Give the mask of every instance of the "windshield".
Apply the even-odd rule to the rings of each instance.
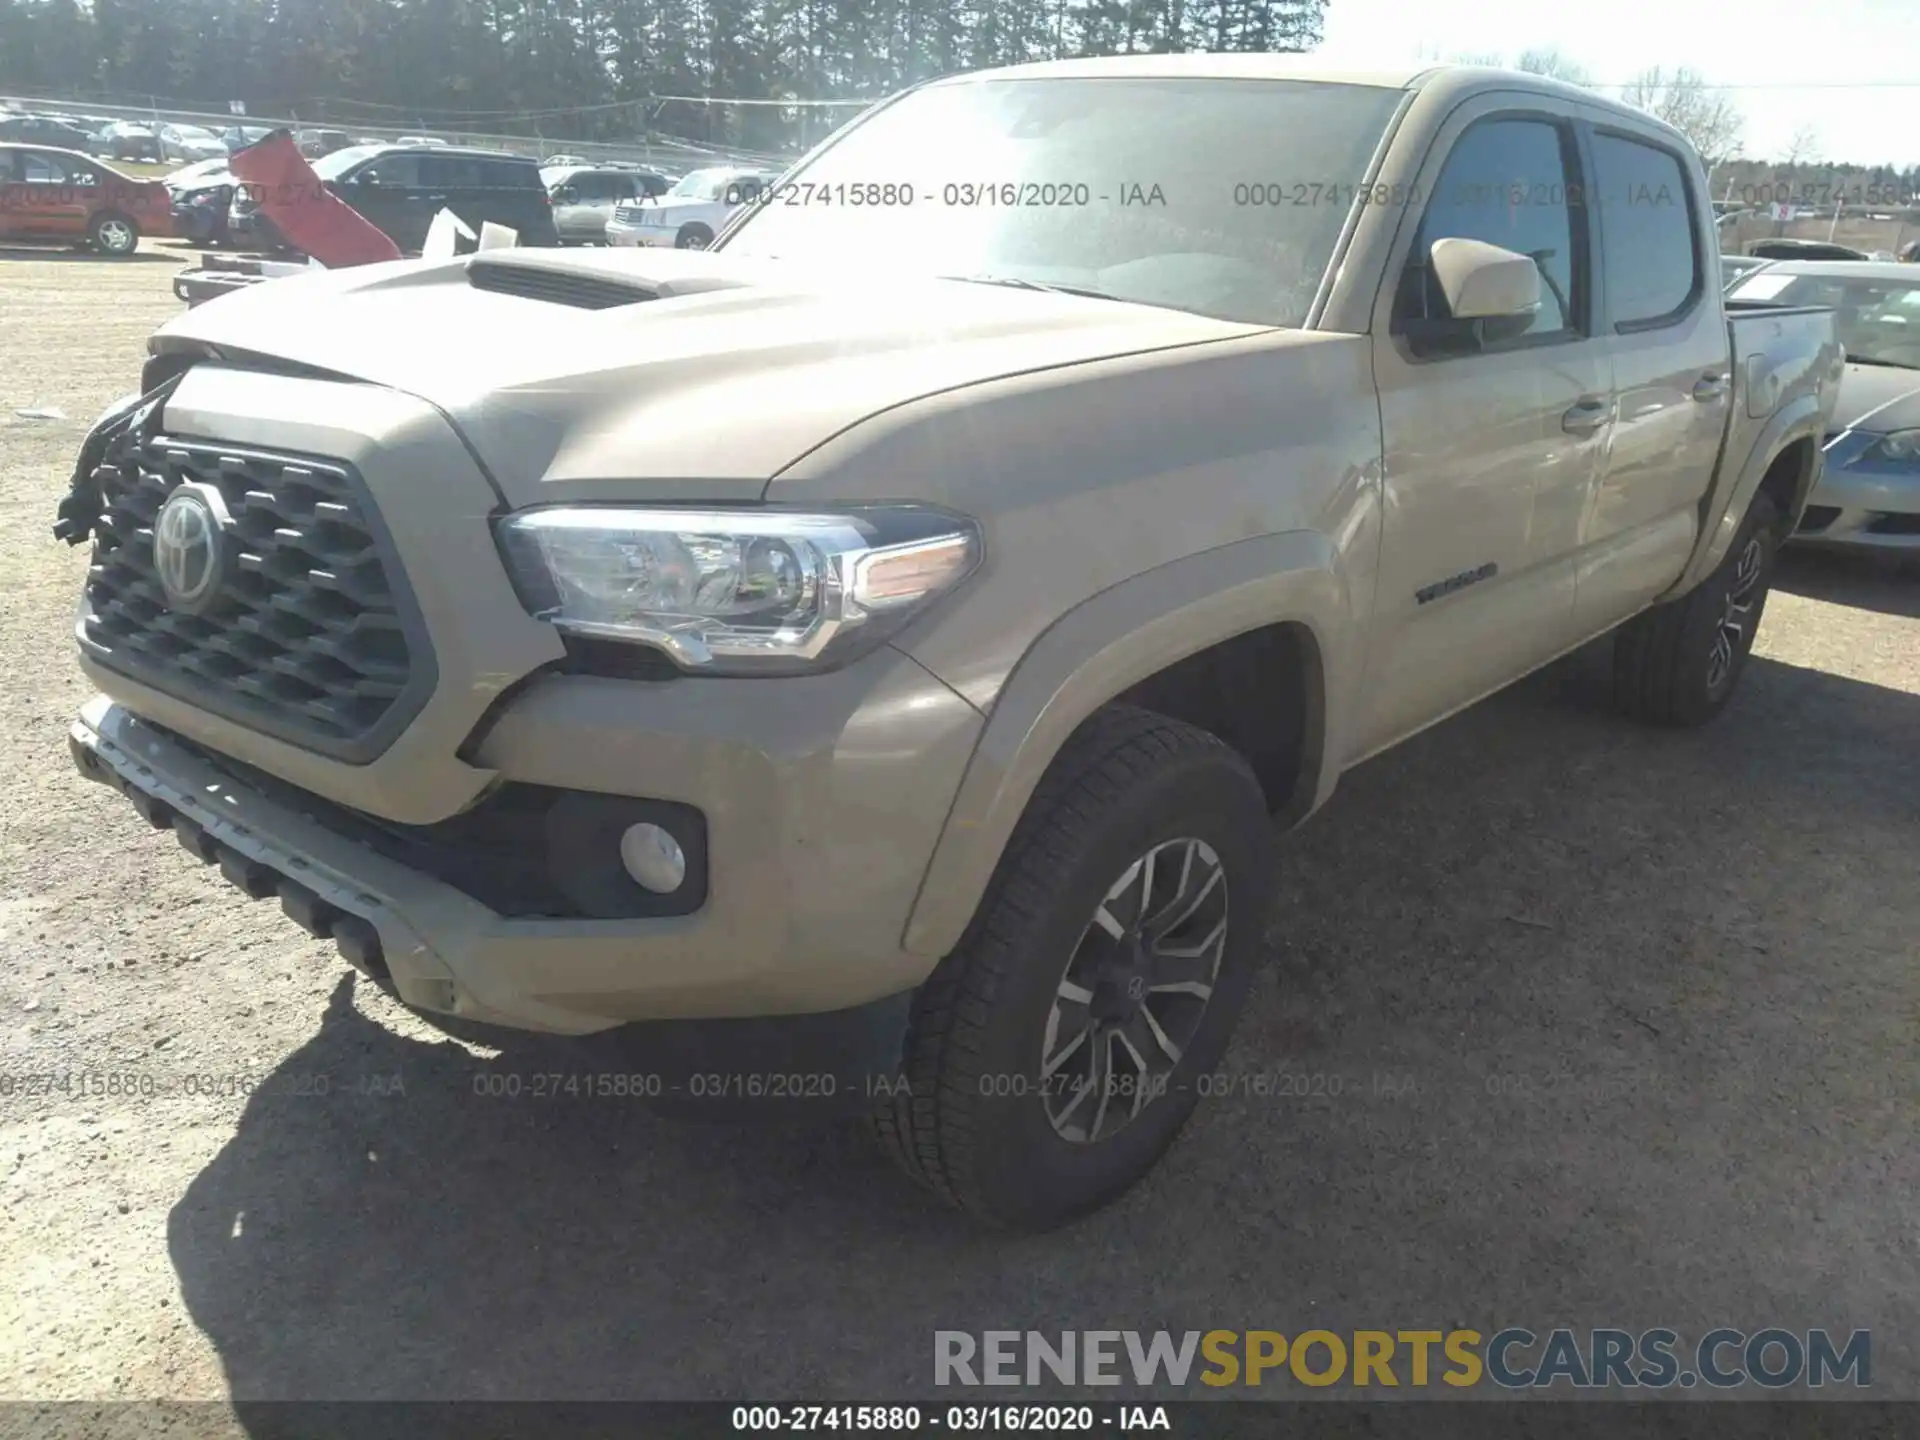
[[[1086,289],[1116,298],[1253,323],[1292,326],[1303,323],[1349,208],[1400,94],[1391,89],[1301,81],[1089,78],[967,81],[930,86],[872,113],[808,166],[785,177],[779,194],[722,243],[729,253]]]
[[[1745,280],[1731,292],[1731,298],[1785,305],[1812,305],[1834,309],[1838,336],[1850,361],[1920,369],[1920,274],[1912,280],[1868,279],[1763,271]]]
[[[368,145],[364,146],[353,146],[337,150],[310,162],[315,175],[322,180],[336,180],[355,164],[379,154],[390,148],[384,145]]]
[[[689,173],[673,186],[669,194],[674,198],[708,201],[721,199],[730,180],[734,178],[735,172],[724,170],[700,170]]]

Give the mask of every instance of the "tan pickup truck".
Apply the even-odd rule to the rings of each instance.
[[[56,533],[94,546],[77,633],[82,667],[99,691],[71,731],[76,764],[425,1013],[530,1031],[633,1034],[705,1057],[705,1094],[857,1100],[906,1169],[950,1201],[1002,1226],[1044,1227],[1111,1200],[1157,1162],[1216,1073],[1270,927],[1270,837],[1328,800],[1342,771],[1611,629],[1621,708],[1643,720],[1688,726],[1713,717],[1738,683],[1766,597],[1770,563],[1813,484],[1842,363],[1828,311],[1723,307],[1705,173],[1677,132],[1583,90],[1500,71],[1332,74],[1277,56],[1129,56],[941,79],[875,107],[766,190],[703,251],[489,253],[278,280],[191,310],[154,336],[143,387],[91,432]]]

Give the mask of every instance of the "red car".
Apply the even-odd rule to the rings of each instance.
[[[76,151],[44,146],[0,143],[0,242],[87,242],[99,253],[114,257],[132,254],[142,236],[172,236],[171,197],[162,182],[131,177],[95,158]]]

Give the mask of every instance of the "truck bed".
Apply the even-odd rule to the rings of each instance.
[[[1705,514],[1716,514],[1726,501],[1728,489],[1747,463],[1775,413],[1793,397],[1836,380],[1840,354],[1832,309],[1816,306],[1783,306],[1751,301],[1727,303],[1732,392],[1727,433],[1723,441],[1720,464]],[[1790,526],[1798,524],[1799,515],[1785,517]]]

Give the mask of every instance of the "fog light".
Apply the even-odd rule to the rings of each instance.
[[[628,827],[622,835],[619,848],[622,862],[628,874],[645,889],[658,894],[668,894],[678,889],[685,879],[687,866],[685,854],[676,839],[664,827],[648,822],[641,822]]]

